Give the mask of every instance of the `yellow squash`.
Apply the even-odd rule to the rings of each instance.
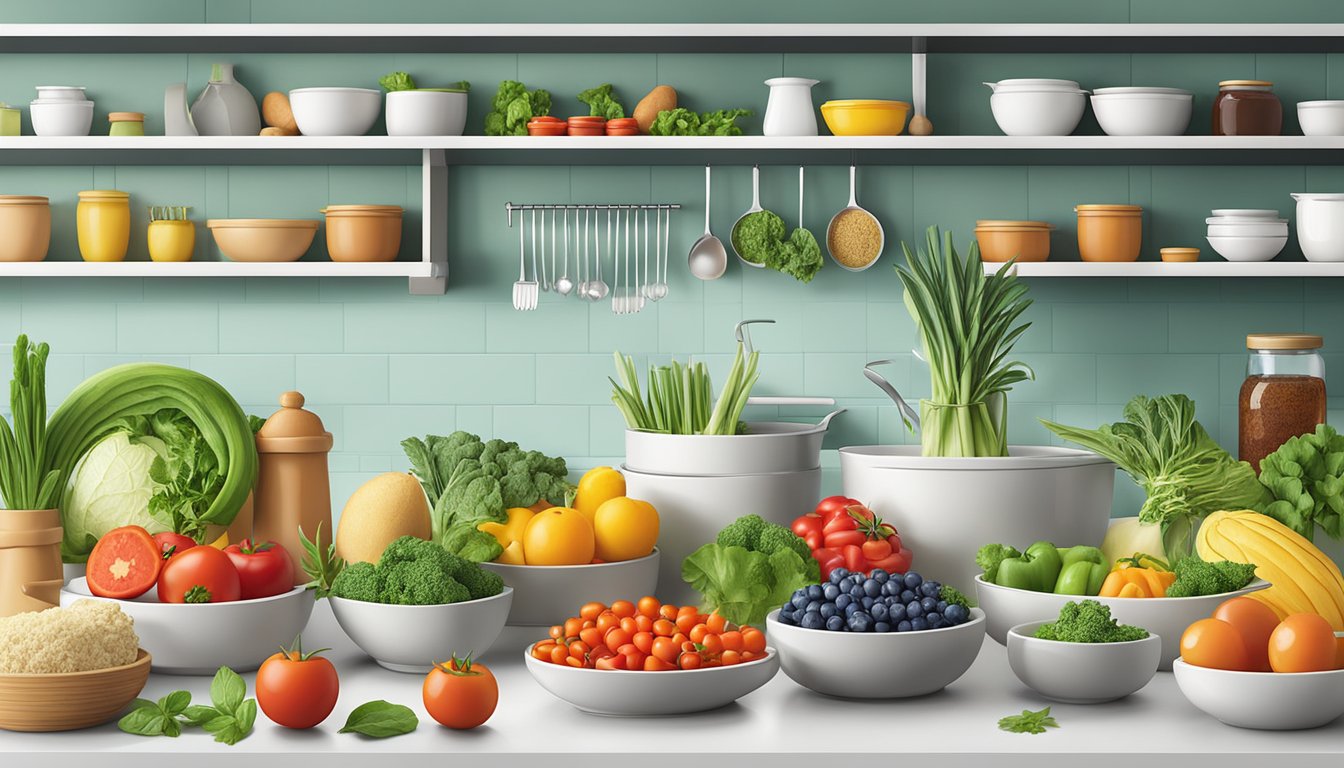
[[[1338,631],[1344,630],[1344,578],[1338,565],[1305,538],[1272,518],[1249,510],[1216,512],[1205,519],[1198,531],[1196,543],[1199,556],[1208,561],[1228,560],[1256,564],[1256,575],[1271,583],[1271,587],[1249,595],[1265,603],[1281,617],[1298,613],[1312,613],[1322,616]]]
[[[536,513],[531,508],[511,508],[506,511],[507,518],[505,523],[491,522],[482,523],[477,526],[480,531],[490,534],[495,537],[501,547],[507,551],[512,543],[521,543],[528,523]]]

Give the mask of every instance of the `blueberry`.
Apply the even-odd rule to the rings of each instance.
[[[865,611],[871,610],[874,606],[876,602],[875,598],[865,596],[860,601]]]
[[[781,607],[780,612],[780,618],[787,616],[792,618],[794,611],[793,607],[791,603],[785,603],[783,607]]]
[[[948,607],[948,603],[944,600],[939,600],[937,604],[937,608],[938,612],[945,612],[946,608]]]
[[[825,619],[829,619],[834,616],[837,616],[840,612],[833,603],[821,603],[819,610],[820,615]]]
[[[862,613],[857,613],[848,620],[847,626],[851,632],[867,632],[871,631],[873,623],[872,619],[868,614]]]
[[[913,629],[912,621],[906,620],[902,620],[897,623],[896,628],[896,632],[907,632]]]
[[[899,583],[894,581],[888,581],[882,584],[882,590],[884,596],[898,596],[901,590]]]
[[[855,602],[847,606],[844,610],[844,615],[848,618],[858,613],[863,611],[863,607],[861,603]]]
[[[823,597],[823,591],[821,586],[817,584],[813,584],[806,588],[806,594],[810,600],[821,600]]]
[[[919,588],[923,581],[922,577],[917,573],[912,571],[905,574],[904,583],[907,589],[913,590]]]
[[[917,618],[910,619],[911,631],[923,631],[929,629],[929,625],[925,619],[921,617]]]
[[[887,620],[889,616],[888,606],[884,603],[879,602],[869,607],[869,611],[876,621],[883,622]]]
[[[837,609],[843,610],[854,601],[850,595],[841,593],[833,600],[834,604]]]
[[[944,613],[944,616],[948,623],[954,625],[964,623],[967,619],[969,615],[967,611],[963,606],[954,604],[955,605],[949,605]]]
[[[860,599],[866,596],[862,586],[857,585],[850,587],[849,594],[856,599]]]
[[[925,581],[920,586],[919,593],[923,596],[936,598],[939,593],[939,586],[934,582],[929,582]]]
[[[826,623],[818,612],[806,612],[803,616],[800,622],[801,626],[806,629],[823,629]]]
[[[826,619],[825,629],[829,631],[836,632],[843,631],[845,626],[845,621],[840,615],[833,615]]]
[[[938,605],[938,601],[931,597],[923,597],[920,601],[921,606],[926,614],[932,612],[936,611]]]
[[[781,612],[778,619],[782,624],[793,626],[797,624],[797,623],[792,614],[786,614]]]
[[[871,597],[876,597],[881,594],[882,584],[876,580],[871,578],[864,582],[863,587],[865,594]]]
[[[873,628],[873,632],[884,633],[892,632],[893,628],[890,623],[883,621],[875,621]]]
[[[822,603],[818,600],[813,600],[804,608],[805,612],[818,612]]]
[[[907,618],[907,612],[905,606],[901,604],[889,605],[888,612],[889,621],[896,623],[903,621]]]
[[[796,610],[804,610],[810,602],[804,591],[802,594],[795,593],[791,601],[792,604]]]
[[[822,589],[823,599],[833,602],[840,593],[839,587],[834,584],[827,583]]]
[[[931,629],[937,629],[944,625],[944,620],[942,615],[936,612],[928,614],[925,619]]]
[[[934,593],[940,592],[942,588],[942,584],[937,581],[929,581],[925,583],[932,584]]]
[[[907,604],[916,601],[918,597],[915,592],[909,589],[905,589],[900,593],[901,602]]]
[[[875,580],[880,584],[885,584],[890,579],[890,574],[882,568],[876,568],[871,571],[869,575],[871,579]]]
[[[793,592],[790,599],[796,598],[797,597],[806,595],[806,588],[799,588]]]
[[[919,617],[923,617],[924,613],[922,606],[918,601],[912,601],[906,605],[906,616],[912,620]]]

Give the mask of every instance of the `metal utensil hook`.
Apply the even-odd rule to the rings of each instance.
[[[752,353],[753,349],[750,337],[749,325],[758,323],[769,324],[773,324],[777,322],[772,319],[750,319],[739,322],[735,327],[735,337],[737,342],[744,345],[745,351],[748,355]]]

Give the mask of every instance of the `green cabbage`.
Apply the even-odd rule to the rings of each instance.
[[[1273,494],[1273,501],[1263,507],[1262,512],[1286,525],[1311,541],[1318,524],[1330,538],[1340,539],[1344,532],[1344,438],[1328,425],[1320,424],[1314,432],[1291,438],[1261,461],[1260,482]]]
[[[150,478],[150,466],[160,455],[163,442],[151,437],[132,438],[127,432],[116,432],[96,444],[76,465],[66,492],[63,513],[66,539],[74,543],[74,549],[86,552],[104,535],[115,528],[127,525],[139,525],[154,533],[169,531],[168,527],[149,514],[149,503],[155,491],[155,484]]]

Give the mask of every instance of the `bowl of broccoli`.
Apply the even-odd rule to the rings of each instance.
[[[1006,635],[1010,668],[1023,683],[1047,698],[1063,702],[1086,704],[1111,701],[1125,697],[1144,687],[1156,674],[1162,655],[1162,638],[1140,627],[1120,623],[1112,617],[1110,608],[1093,599],[1065,603],[1054,620],[1030,622],[1014,626]]]
[[[406,535],[390,543],[377,563],[356,562],[344,568],[331,585],[330,603],[336,620],[352,641],[380,665],[394,671],[423,673],[450,655],[479,657],[485,653],[500,635],[509,614],[513,592],[499,576],[453,554],[434,543]]]

